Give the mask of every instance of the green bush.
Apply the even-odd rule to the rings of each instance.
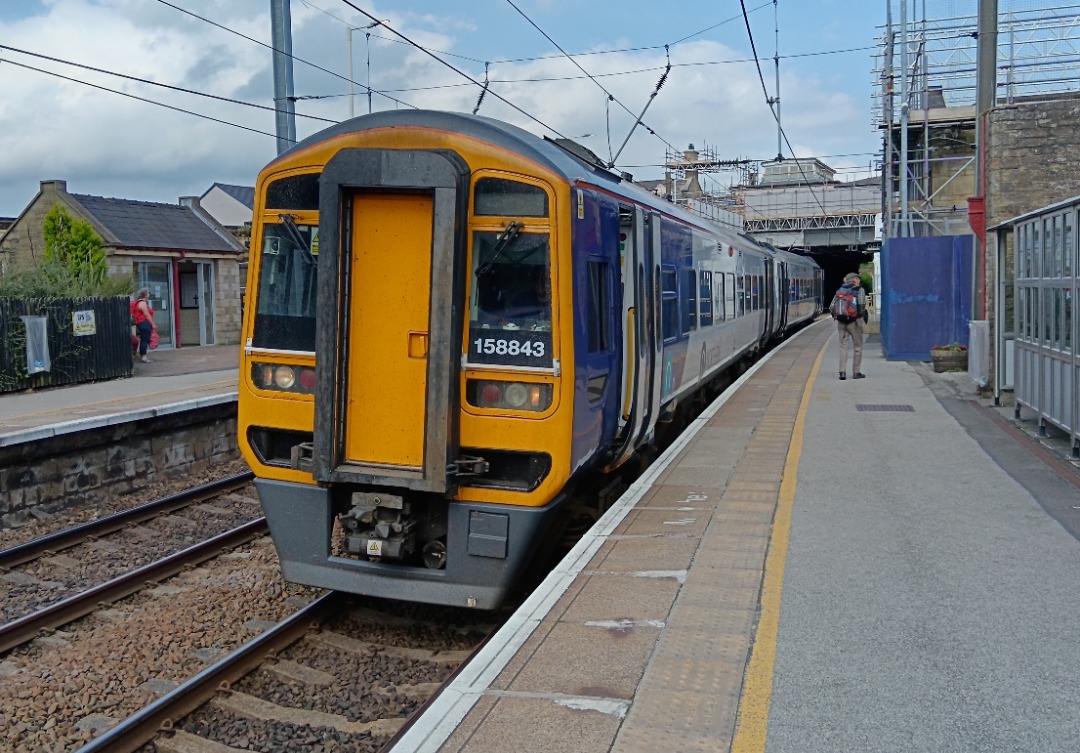
[[[130,295],[136,286],[133,276],[108,276],[107,255],[100,238],[87,221],[70,217],[62,206],[56,205],[47,213],[43,225],[45,248],[42,261],[35,268],[15,271],[0,277],[0,298],[73,298],[103,296]]]

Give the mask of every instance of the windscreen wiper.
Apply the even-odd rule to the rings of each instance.
[[[308,242],[298,228],[295,222],[294,217],[290,214],[280,214],[279,217],[283,225],[287,230],[293,243],[302,251],[304,261],[312,265],[316,265],[317,261],[311,251]]]
[[[477,268],[475,275],[478,277],[489,272],[495,261],[509,245],[512,240],[518,236],[523,228],[523,223],[511,221],[506,227],[496,240],[492,250],[492,254],[486,262]]]

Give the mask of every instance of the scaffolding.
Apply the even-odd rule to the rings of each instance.
[[[883,214],[889,219],[884,225],[885,237],[905,237],[967,233],[967,197],[975,195],[977,51],[978,23],[974,12],[977,0],[960,3],[950,0],[888,0],[890,13],[875,58],[874,127],[883,133],[884,169]],[[1003,104],[1040,97],[1058,96],[1080,90],[1080,4],[1063,4],[1036,0],[999,0],[996,99]],[[952,12],[958,5],[972,8],[971,16]],[[909,19],[908,10],[914,18],[916,6],[921,17]]]

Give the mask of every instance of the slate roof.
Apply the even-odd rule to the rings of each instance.
[[[219,183],[215,183],[203,194],[203,198],[208,194],[216,187],[245,206],[250,209],[254,209],[254,201],[255,191],[254,187],[232,185]]]
[[[106,239],[108,244],[132,248],[222,252],[237,252],[238,248],[213,230],[210,226],[189,208],[181,205],[155,203],[78,194],[70,194],[84,210],[105,228],[112,238]]]

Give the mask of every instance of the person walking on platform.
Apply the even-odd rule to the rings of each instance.
[[[850,341],[853,345],[852,370],[854,379],[866,378],[861,371],[862,350],[864,335],[863,324],[869,320],[865,292],[862,288],[859,275],[851,272],[845,276],[843,285],[838,289],[830,306],[830,313],[837,324],[839,336],[839,380],[846,380],[847,353]]]
[[[156,325],[152,308],[149,302],[149,292],[148,288],[142,288],[138,292],[134,301],[130,305],[132,319],[139,339],[139,352],[140,360],[144,363],[150,363],[147,354],[150,344],[152,333],[156,332]]]

